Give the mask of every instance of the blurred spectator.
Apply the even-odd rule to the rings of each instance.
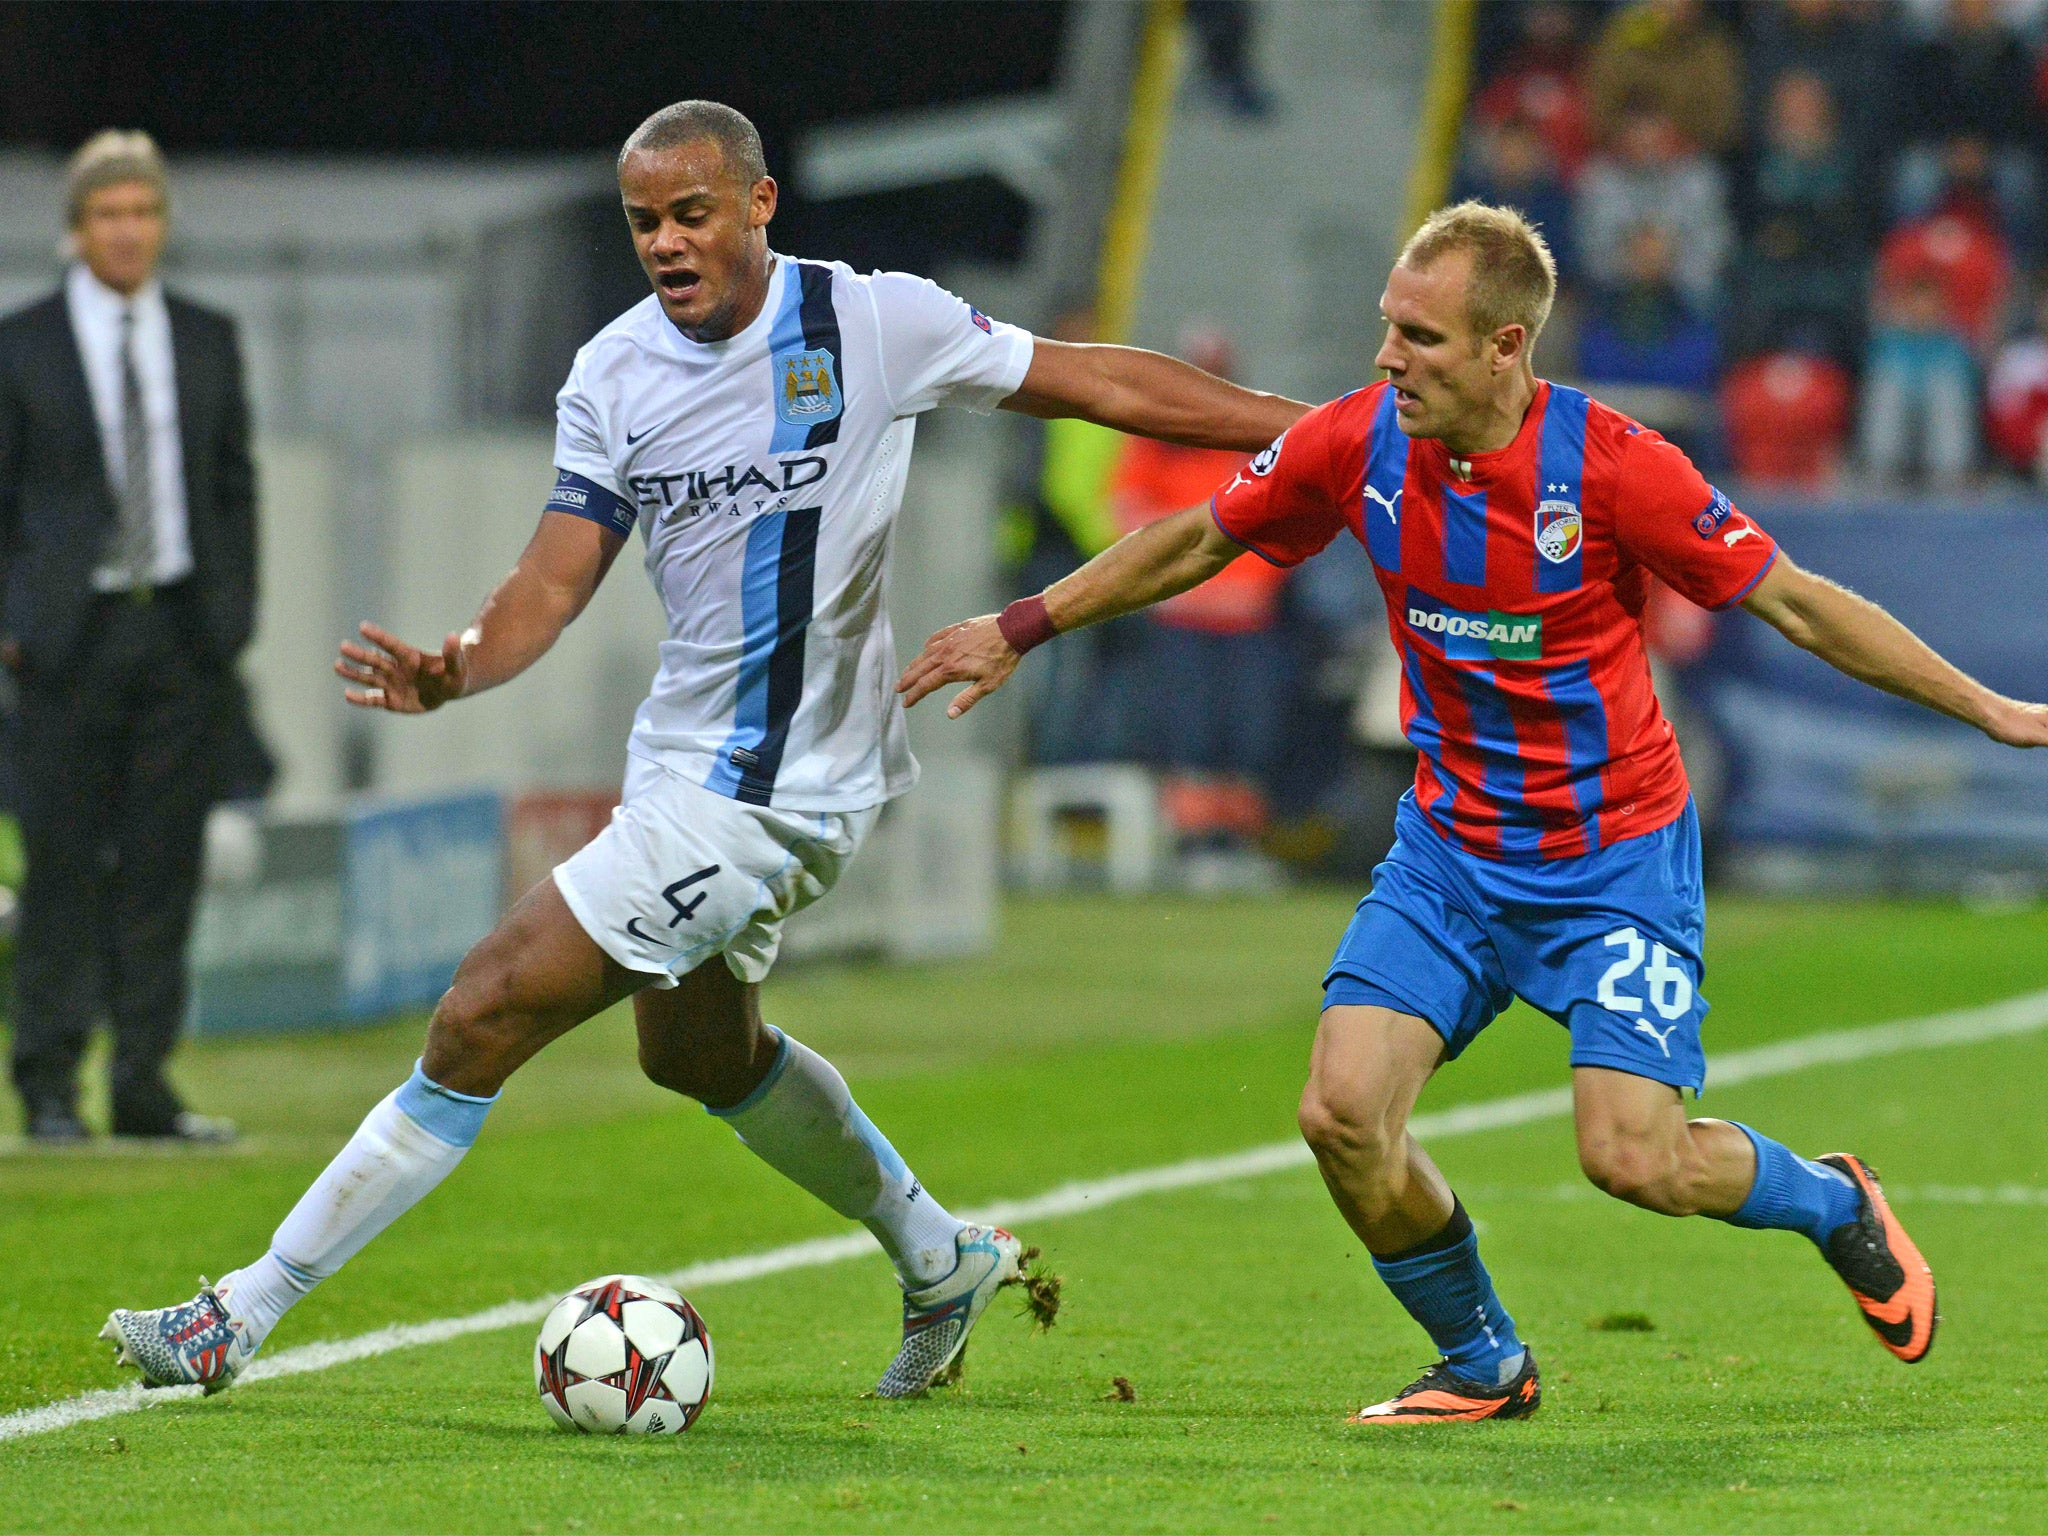
[[[1752,221],[1747,229],[1738,296],[1735,345],[1738,353],[1767,349],[1795,327],[1818,330],[1827,354],[1844,363],[1854,358],[1864,304],[1867,220],[1850,155],[1840,140],[1834,97],[1821,77],[1801,70],[1780,74],[1771,86],[1766,123],[1766,144],[1756,164]]]
[[[1268,823],[1266,784],[1278,754],[1288,677],[1285,646],[1278,626],[1280,594],[1287,572],[1246,554],[1205,583],[1152,609],[1149,614],[1149,694],[1157,709],[1157,739],[1166,772],[1161,802],[1186,854],[1245,854]],[[1113,497],[1121,532],[1129,531],[1206,500],[1248,463],[1246,455],[1127,438],[1116,472]],[[1229,343],[1220,333],[1202,328],[1183,338],[1182,356],[1211,372],[1228,377],[1233,369]]]
[[[1609,144],[1625,131],[1624,119],[1632,105],[1646,101],[1666,117],[1691,148],[1716,153],[1732,149],[1738,137],[1743,75],[1740,51],[1727,30],[1707,15],[1698,0],[1641,0],[1614,13],[1603,28],[1587,64],[1587,85],[1594,128],[1601,141]]]
[[[1018,456],[1022,478],[1006,511],[1003,541],[1013,593],[1039,592],[1114,542],[1118,534],[1110,504],[1110,484],[1123,439],[1115,430],[1075,418],[1030,423],[1026,429],[1037,437],[1036,450]],[[1026,688],[1030,760],[1040,764],[1111,760],[1133,756],[1138,749],[1131,673],[1142,620],[1128,617],[1077,632],[1046,648],[1047,664]],[[1049,334],[1060,341],[1083,342],[1097,339],[1096,311],[1087,302],[1070,302],[1061,308]]]
[[[1900,133],[1907,146],[1898,160],[1894,188],[1895,210],[1901,218],[1914,219],[1934,211],[1961,181],[1977,183],[1996,209],[2008,238],[2031,250],[2039,227],[2034,208],[2038,182],[2034,161],[2039,139],[2031,63],[2021,38],[2003,22],[1991,0],[1951,0],[1944,28],[1906,51],[1898,96],[1901,107]]]
[[[1620,114],[1610,150],[1588,163],[1574,206],[1580,266],[1596,286],[1617,290],[1629,280],[1629,241],[1637,226],[1655,224],[1667,232],[1672,254],[1672,281],[1696,315],[1709,315],[1717,308],[1720,277],[1732,240],[1724,177],[1716,163],[1688,147],[1665,112],[1647,97],[1632,100]]]
[[[2048,281],[2043,281],[2037,296],[2031,332],[2007,342],[1999,351],[1991,370],[1987,393],[1987,428],[1991,445],[2010,467],[2048,487]]]
[[[1228,112],[1246,119],[1263,119],[1273,112],[1272,92],[1258,79],[1251,57],[1255,13],[1249,0],[1189,0],[1185,14],[1199,41],[1204,75],[1213,94]]]
[[[1510,115],[1496,122],[1479,124],[1471,135],[1450,200],[1454,202],[1470,198],[1515,208],[1541,228],[1556,261],[1560,278],[1568,281],[1576,273],[1571,196],[1549,144],[1528,118]]]
[[[1676,283],[1677,257],[1671,232],[1656,222],[1643,222],[1628,231],[1623,244],[1623,268],[1620,281],[1598,290],[1581,328],[1577,371],[1588,382],[1655,385],[1693,391],[1711,390],[1717,361],[1717,332],[1711,316],[1690,302]]]
[[[1568,184],[1574,181],[1592,145],[1591,122],[1581,78],[1584,51],[1578,35],[1579,9],[1561,0],[1537,0],[1520,8],[1517,18],[1520,36],[1515,46],[1478,95],[1473,107],[1474,122],[1491,129],[1514,121],[1533,129],[1543,142],[1556,173]],[[1533,217],[1527,205],[1514,204]]]
[[[1862,439],[1865,469],[1876,478],[1897,479],[1915,465],[1931,485],[1951,489],[1967,479],[1976,463],[1975,370],[1967,337],[1954,318],[1940,269],[1928,262],[1900,258],[1881,265],[1864,385]]]
[[[2010,277],[2010,257],[1996,227],[1985,218],[1955,210],[1901,226],[1885,239],[1878,256],[1876,284],[1880,295],[1909,276],[1931,274],[1942,295],[1945,326],[1979,356],[1987,356],[2002,316]]]
[[[1846,368],[1827,358],[1795,352],[1782,352],[1752,358],[1731,368],[1722,383],[1721,402],[1726,435],[1735,471],[1744,480],[1822,490],[1838,473],[1851,422],[1852,386]]]
[[[1859,186],[1865,188],[1890,150],[1890,130],[1898,109],[1896,45],[1888,9],[1865,0],[1782,0],[1745,8],[1745,20],[1749,28],[1747,121],[1764,122],[1772,111],[1772,98],[1779,78],[1793,72],[1815,77],[1826,86],[1837,111],[1843,148],[1849,157]]]

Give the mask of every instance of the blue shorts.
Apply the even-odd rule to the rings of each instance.
[[[1692,804],[1668,826],[1584,856],[1538,863],[1503,863],[1458,850],[1418,812],[1410,792],[1399,804],[1396,841],[1342,939],[1325,979],[1325,1006],[1378,1005],[1424,1018],[1442,1035],[1453,1059],[1518,995],[1571,1031],[1571,1065],[1611,1068],[1699,1092],[1706,1077],[1700,1029],[1709,1005],[1700,994],[1704,909],[1699,829]]]

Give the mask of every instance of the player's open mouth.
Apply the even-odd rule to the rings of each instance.
[[[698,275],[693,272],[681,271],[659,274],[657,284],[663,294],[672,299],[685,299],[697,290],[699,282]]]

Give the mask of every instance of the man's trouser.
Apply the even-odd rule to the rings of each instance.
[[[100,597],[71,664],[56,676],[25,667],[20,694],[21,818],[28,866],[17,939],[13,1079],[31,1114],[40,1108],[75,1108],[78,1070],[96,1014],[104,1009],[113,1027],[111,1094],[114,1132],[151,1136],[171,1132],[181,1106],[162,1073],[182,1024],[186,998],[185,951],[200,873],[205,821],[213,796],[209,759],[222,692],[231,678],[206,649],[197,607],[188,584],[154,590],[145,600],[125,593]]]

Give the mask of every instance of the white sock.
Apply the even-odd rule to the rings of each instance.
[[[432,1082],[417,1063],[411,1078],[379,1103],[276,1230],[269,1252],[252,1264],[223,1277],[216,1287],[231,1317],[244,1325],[251,1350],[261,1343],[285,1312],[439,1184],[456,1167],[475,1140],[495,1095],[488,1099],[456,1093]]]
[[[862,1221],[888,1252],[907,1288],[916,1289],[944,1278],[958,1263],[954,1237],[965,1225],[940,1206],[909,1171],[898,1153],[854,1102],[842,1076],[829,1062],[784,1033],[781,1049],[766,1079],[740,1105],[710,1111],[731,1125],[743,1142],[768,1164],[844,1216]]]

